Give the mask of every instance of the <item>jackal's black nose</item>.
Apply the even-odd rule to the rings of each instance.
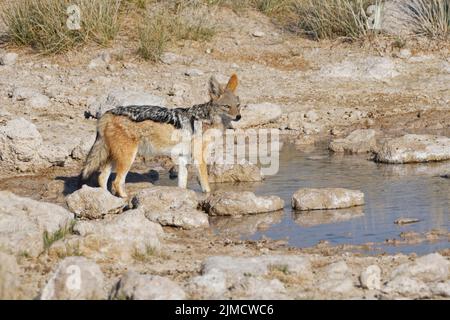
[[[239,121],[241,119],[241,115],[237,115],[235,119],[235,121]]]

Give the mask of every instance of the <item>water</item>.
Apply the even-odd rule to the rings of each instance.
[[[266,214],[240,218],[216,218],[211,221],[216,232],[238,235],[243,239],[259,239],[266,237],[273,239],[287,239],[290,246],[305,247],[314,245],[326,239],[331,245],[346,244],[364,244],[375,241],[375,247],[389,253],[402,252],[407,253],[411,252],[426,253],[450,247],[448,239],[435,242],[425,242],[413,245],[403,245],[393,246],[382,243],[387,239],[398,239],[401,232],[415,232],[422,233],[437,229],[449,231],[450,222],[450,180],[439,176],[450,171],[450,162],[398,165],[378,164],[368,160],[366,155],[361,156],[333,155],[324,149],[311,152],[302,152],[287,144],[280,153],[280,169],[277,175],[267,177],[265,181],[260,183],[222,184],[215,184],[214,189],[248,190],[260,195],[278,195],[285,200],[284,212]],[[366,205],[349,209],[317,211],[302,213],[293,212],[290,206],[292,194],[300,187],[340,187],[360,190],[364,192]],[[420,219],[420,222],[401,226],[393,223],[395,220],[403,217]],[[198,190],[198,184],[191,182],[191,187]]]

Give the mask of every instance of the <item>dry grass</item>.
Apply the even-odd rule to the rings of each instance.
[[[139,47],[138,52],[142,58],[157,62],[167,46],[174,42],[181,40],[206,41],[210,40],[215,34],[215,29],[209,19],[210,8],[198,2],[177,2],[171,6],[166,4],[160,8],[155,12],[150,12],[143,18],[139,27]]]
[[[448,38],[450,33],[450,0],[411,0],[404,4],[402,8],[409,18],[408,22],[412,24],[415,33],[433,38]]]
[[[103,45],[107,45],[110,40],[114,39],[119,29],[118,18],[118,11],[122,0],[80,0],[76,1],[66,0],[19,0],[9,2],[3,5],[0,12],[0,17],[7,27],[10,39],[16,44],[30,46],[44,53],[58,53],[78,46],[90,41]],[[68,7],[73,4],[79,5],[81,16],[79,30],[72,30],[66,25],[69,17],[67,12]]]

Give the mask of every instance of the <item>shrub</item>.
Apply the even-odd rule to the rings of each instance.
[[[106,45],[111,40],[115,37],[119,29],[118,18],[118,11],[122,0],[19,0],[9,2],[2,7],[0,17],[8,28],[8,32],[12,41],[19,45],[29,45],[44,53],[56,53],[61,52],[85,43],[90,40],[102,45]],[[80,27],[77,31],[67,27],[67,20],[69,19],[68,10],[69,6],[75,4],[80,8]]]
[[[414,31],[418,34],[431,37],[444,38],[448,37],[450,30],[450,0],[412,0],[403,3],[402,7],[408,18],[408,23],[411,23]]]

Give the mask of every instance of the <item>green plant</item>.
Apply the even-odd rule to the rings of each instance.
[[[49,231],[44,231],[43,236],[44,250],[48,250],[51,246],[51,245],[57,241],[65,238],[68,234],[72,234],[73,232],[73,228],[75,224],[75,220],[72,220],[69,224],[63,227],[52,233],[47,232]]]

